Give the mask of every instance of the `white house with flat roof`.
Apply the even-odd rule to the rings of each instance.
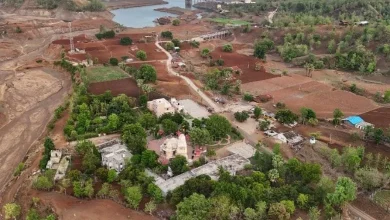
[[[125,166],[125,163],[127,159],[132,157],[132,154],[130,153],[125,145],[121,143],[121,141],[117,139],[114,139],[114,140],[107,142],[97,146],[101,154],[102,160],[102,165],[107,167],[109,169],[113,169],[117,171],[118,173],[122,171]]]
[[[166,113],[175,113],[175,109],[169,101],[163,98],[159,99],[157,99],[150,101],[147,102],[147,108],[151,111],[155,113],[157,117],[159,117]]]
[[[62,151],[60,150],[51,150],[50,155],[50,159],[47,164],[46,167],[48,169],[57,169],[59,165],[62,155]]]

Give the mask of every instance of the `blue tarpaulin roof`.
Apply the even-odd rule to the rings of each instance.
[[[347,117],[345,120],[349,122],[354,125],[355,125],[364,121],[361,117],[357,116],[349,116],[351,117]]]

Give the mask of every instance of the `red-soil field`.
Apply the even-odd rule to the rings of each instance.
[[[130,78],[124,78],[126,79],[122,79],[109,81],[93,83],[92,82],[89,86],[88,91],[93,94],[97,95],[102,94],[108,90],[115,96],[121,94],[125,94],[128,96],[133,97],[137,97],[139,96],[141,92],[137,85],[137,84],[134,79]]]
[[[96,220],[105,220],[109,219],[122,220],[126,220],[130,219],[137,220],[153,220],[158,219],[150,215],[127,208],[111,200],[103,199],[85,200],[81,200],[68,195],[66,195],[54,192],[40,192],[38,196],[44,204],[49,204],[53,208],[59,219],[66,220],[84,219],[87,220],[91,219]]]
[[[390,128],[390,108],[388,107],[383,107],[365,113],[360,115],[364,120],[375,125],[376,127],[380,127],[381,128],[386,129]]]
[[[334,109],[338,108],[347,116],[354,115],[358,115],[377,108],[377,105],[367,98],[353,94],[353,93],[341,90],[337,90],[325,84],[313,81],[314,82],[308,82],[300,85],[296,85],[267,93],[273,97],[273,103],[282,102],[286,104],[288,108],[299,114],[301,108],[304,107],[312,108],[316,112],[318,117],[323,118],[328,118],[332,117]]]
[[[256,63],[258,63],[261,61],[252,56],[248,56],[234,52],[229,53],[227,52],[223,52],[221,47],[214,49],[211,55],[214,60],[220,59],[224,59],[224,67],[231,67],[236,66],[240,68],[243,73],[237,78],[241,80],[243,84],[245,83],[264,80],[274,78],[279,76],[277,76],[266,72],[263,67],[260,71],[255,70]]]
[[[109,39],[98,40],[82,35],[74,37],[74,44],[77,49],[85,50],[87,54],[67,54],[68,58],[76,61],[80,61],[85,60],[88,53],[93,59],[97,58],[98,63],[107,63],[111,57],[114,57],[121,61],[121,57],[126,56],[135,59],[136,52],[139,50],[144,50],[147,54],[147,60],[160,60],[167,59],[167,56],[155,46],[154,42],[148,43],[138,43],[138,39],[151,34],[118,34],[115,38]],[[52,44],[62,45],[66,51],[70,51],[70,43],[69,39],[61,39],[52,42]],[[128,36],[133,39],[133,45],[128,46],[124,46],[120,45],[120,37]]]

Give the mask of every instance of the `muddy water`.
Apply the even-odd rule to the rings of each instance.
[[[161,17],[167,16],[176,17],[177,15],[172,14],[164,12],[155,11],[154,9],[161,8],[165,7],[163,8],[178,7],[185,8],[185,0],[166,0],[169,4],[149,6],[121,9],[111,11],[115,16],[113,19],[114,21],[127,27],[139,28],[146,27],[150,27],[155,26],[154,20]]]

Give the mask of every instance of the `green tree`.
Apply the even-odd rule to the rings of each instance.
[[[159,203],[163,201],[163,199],[164,199],[162,190],[156,185],[154,183],[150,183],[147,188],[147,193],[152,197],[155,202]]]
[[[243,111],[244,112],[235,112],[234,115],[235,119],[239,122],[243,122],[247,120],[249,118],[249,114],[247,112]]]
[[[52,189],[54,185],[53,186],[53,181],[46,176],[44,175],[39,175],[33,182],[33,188],[40,190],[48,190]]]
[[[96,196],[99,198],[104,198],[102,199],[108,198],[110,190],[111,190],[111,185],[108,183],[103,183],[102,187],[101,188],[98,192]]]
[[[18,204],[14,203],[6,203],[3,208],[5,215],[5,219],[17,219],[17,218],[21,213],[21,208]]]
[[[298,118],[299,117],[290,110],[286,109],[280,109],[282,110],[278,110],[275,116],[278,121],[285,124],[291,124],[295,122]]]
[[[172,32],[168,31],[164,31],[161,33],[161,37],[171,39],[173,39],[173,35]]]
[[[201,57],[206,58],[210,56],[210,50],[207,48],[205,48],[201,50]]]
[[[209,215],[209,219],[215,219],[219,220],[230,219],[238,214],[239,209],[238,208],[231,200],[228,196],[223,195],[219,195],[219,196],[212,197],[210,200],[211,207],[210,208]]]
[[[172,39],[172,43],[173,43],[175,47],[180,47],[181,43],[179,39]]]
[[[255,44],[254,55],[255,57],[260,59],[264,59],[266,58],[267,48],[265,45],[261,44]]]
[[[181,202],[177,205],[177,219],[182,219],[201,220],[206,219],[208,215],[210,208],[210,201],[206,199],[204,195],[200,195],[196,193],[195,193],[190,196],[190,197],[186,198]]]
[[[344,147],[346,148],[343,148],[342,160],[347,169],[352,172],[356,170],[359,167],[362,160],[363,156],[360,155],[358,148],[348,147]]]
[[[271,123],[269,120],[263,120],[259,122],[259,128],[261,131],[265,131],[268,130]]]
[[[175,122],[169,119],[164,119],[162,122],[162,127],[164,131],[165,134],[173,134],[178,131],[178,124]]]
[[[169,42],[165,43],[165,49],[168,50],[174,50],[175,45],[174,44],[173,42]]]
[[[157,125],[157,117],[150,113],[144,113],[146,114],[142,114],[139,118],[139,121],[138,121],[142,126],[144,128],[147,130],[149,130],[153,128]]]
[[[225,137],[231,130],[231,125],[230,123],[225,117],[214,114],[213,116],[212,114],[206,122],[206,128],[214,139],[218,140]]]
[[[101,158],[92,151],[88,151],[83,157],[82,162],[82,166],[83,170],[87,173],[94,173],[96,169],[100,166],[101,160]]]
[[[327,198],[327,199],[331,205],[335,206],[342,207],[347,203],[352,201],[357,198],[356,197],[356,193],[357,189],[356,185],[350,178],[346,177],[339,177],[336,183],[335,191],[332,193],[328,193]]]
[[[184,156],[180,155],[178,155],[170,161],[169,166],[171,168],[174,175],[178,175],[185,172],[189,170],[189,167],[187,165],[187,160]]]
[[[32,208],[30,208],[27,214],[26,219],[27,220],[39,220],[41,219],[39,215],[39,214],[36,209]]]
[[[19,163],[13,174],[15,176],[19,176],[24,169],[25,168],[25,164],[22,162],[20,163]]]
[[[110,131],[117,131],[115,130],[119,129],[120,122],[120,118],[115,114],[111,114],[110,116],[109,114],[108,120],[108,124],[107,126]]]
[[[189,133],[191,139],[191,143],[195,146],[203,146],[207,144],[211,143],[211,136],[208,130],[199,128],[193,128]]]
[[[146,148],[146,139],[147,135],[143,127],[138,123],[134,124],[125,125],[122,132],[122,139],[126,144],[129,150],[134,154],[141,154]]]
[[[141,50],[140,50],[136,52],[136,57],[140,60],[145,61],[147,59],[147,55],[145,51]]]
[[[243,100],[250,102],[254,100],[254,99],[253,95],[249,94],[250,93],[245,93],[243,96]]]
[[[152,150],[146,150],[142,152],[141,158],[141,162],[142,166],[153,169],[154,168],[158,165],[158,155]]]
[[[143,196],[142,197],[142,192],[140,186],[133,186],[126,188],[125,195],[125,199],[126,201],[132,208],[137,209],[141,201]]]
[[[157,74],[155,69],[152,65],[146,64],[142,64],[140,68],[135,75],[135,77],[137,80],[140,79],[145,80],[143,81],[144,83],[155,82],[157,79]]]
[[[328,46],[328,51],[331,55],[332,54],[336,52],[335,48],[336,50],[336,44],[334,39],[333,39],[329,41]]]
[[[107,181],[110,183],[114,182],[117,178],[117,174],[116,170],[112,169],[110,169],[107,174]]]
[[[233,50],[233,46],[230,44],[225,44],[222,49],[224,52],[232,52]]]
[[[309,200],[309,196],[305,194],[300,193],[298,196],[297,200],[297,204],[299,208],[305,209],[307,204]]]
[[[175,26],[179,26],[180,24],[180,20],[178,19],[174,19],[172,22],[173,25]]]
[[[113,66],[117,66],[119,62],[117,58],[112,57],[112,58],[109,59],[109,63]]]
[[[120,44],[125,46],[130,45],[133,43],[132,39],[129,37],[124,37],[120,39]]]
[[[256,106],[254,110],[254,115],[255,119],[259,119],[262,113],[262,109]]]
[[[306,108],[301,108],[301,113],[302,123],[305,124],[306,122],[307,121],[311,119],[316,119],[316,114],[312,109]]]
[[[295,206],[293,201],[289,200],[283,200],[279,203],[283,204],[286,209],[286,210],[291,216],[295,211]]]
[[[339,125],[341,123],[341,119],[344,115],[342,111],[340,109],[336,108],[333,112],[333,124],[335,125]]]
[[[383,185],[384,179],[384,174],[380,172],[376,169],[370,168],[361,168],[356,171],[354,175],[355,179],[360,186],[364,189],[369,191],[380,187]]]

